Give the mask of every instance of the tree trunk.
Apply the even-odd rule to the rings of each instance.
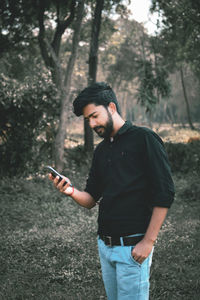
[[[186,108],[188,120],[189,124],[191,129],[193,130],[196,128],[193,125],[191,118],[190,108],[188,98],[186,89],[184,79],[183,71],[182,66],[180,67],[181,81],[183,90],[184,98],[186,104]]]
[[[122,107],[121,105],[122,109],[122,116],[124,120],[129,119],[129,116],[127,119],[127,93],[125,90],[122,95],[123,99],[122,97]]]
[[[64,151],[65,145],[66,129],[68,120],[69,112],[69,102],[70,94],[71,80],[75,62],[77,54],[78,44],[79,42],[81,25],[83,17],[85,0],[81,0],[83,1],[79,2],[77,13],[77,19],[75,25],[73,40],[71,54],[67,67],[64,82],[64,89],[62,97],[62,102],[60,118],[59,126],[56,137],[55,142],[55,163],[56,167],[59,172],[62,172],[64,164]]]
[[[98,61],[98,46],[99,36],[101,24],[101,20],[102,12],[104,4],[104,0],[96,0],[96,4],[95,9],[92,25],[91,39],[90,44],[89,62],[89,66],[88,85],[90,85],[96,82],[96,78]],[[92,152],[94,148],[94,143],[93,132],[88,123],[84,121],[84,147],[87,152]]]
[[[46,66],[50,71],[52,75],[52,80],[56,85],[58,89],[63,90],[63,78],[59,58],[59,54],[60,46],[62,35],[72,22],[74,18],[76,6],[76,1],[72,0],[68,12],[66,12],[68,16],[66,16],[62,21],[60,18],[60,2],[57,3],[57,23],[55,32],[54,37],[51,44],[46,37],[46,31],[44,23],[44,19],[46,7],[46,1],[38,1],[38,14],[39,32],[38,39],[42,57],[44,61]]]

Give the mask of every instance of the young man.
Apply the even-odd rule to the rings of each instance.
[[[174,198],[174,188],[167,156],[160,138],[152,131],[146,128],[134,126],[129,122],[125,122],[120,115],[116,97],[112,89],[106,83],[95,83],[82,91],[74,101],[74,113],[78,116],[83,115],[91,127],[103,140],[96,148],[85,190],[81,191],[70,186],[70,179],[68,184],[64,186],[64,179],[58,184],[58,178],[53,179],[50,174],[49,178],[54,181],[54,185],[63,193],[71,197],[80,205],[87,208],[93,208],[99,200],[98,233],[98,243],[103,279],[108,300],[145,300],[149,298],[149,277],[153,248],[160,229]]]

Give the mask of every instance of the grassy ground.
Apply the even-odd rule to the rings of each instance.
[[[0,299],[5,300],[20,299],[68,299],[106,299],[102,281],[96,243],[96,227],[97,207],[89,211],[80,207],[64,196],[59,194],[52,186],[46,177],[36,177],[26,179],[20,178],[2,179],[0,185]],[[200,243],[200,207],[198,187],[199,183],[199,175],[195,171],[186,174],[174,173],[174,179],[176,186],[176,198],[165,223],[160,233],[155,249],[151,274],[151,299],[156,300],[160,299],[165,300],[196,300],[200,299],[200,278],[199,273],[200,259],[199,255]],[[84,163],[79,164],[76,154],[70,168],[70,177],[77,187],[83,188],[88,169],[89,159],[84,159]]]

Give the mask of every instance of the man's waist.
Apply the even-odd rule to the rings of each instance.
[[[119,237],[115,236],[111,236],[99,234],[100,239],[104,241],[104,243],[108,246],[134,246],[143,239],[144,235],[145,234],[136,234],[127,236]]]

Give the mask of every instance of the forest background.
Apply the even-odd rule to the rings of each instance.
[[[152,274],[152,284],[151,291],[152,299],[199,299],[200,291],[197,266],[199,261],[196,251],[199,245],[199,210],[200,124],[200,4],[193,0],[171,0],[166,2],[161,0],[152,0],[151,11],[159,14],[156,33],[150,36],[143,25],[133,20],[127,7],[130,1],[112,0],[86,1],[22,0],[18,1],[2,0],[0,4],[0,70],[0,145],[1,241],[0,298],[8,299],[104,299],[105,295],[101,281],[100,269],[95,246],[95,223],[96,213],[86,212],[56,193],[47,181],[45,166],[52,165],[71,178],[76,186],[84,188],[93,150],[99,140],[82,120],[73,115],[72,101],[85,86],[96,81],[106,81],[113,87],[120,103],[123,118],[131,120],[135,124],[153,128],[164,140],[170,161],[177,191],[174,207],[161,233]],[[87,244],[86,240],[91,242],[92,248]],[[175,247],[179,254],[174,253]],[[181,264],[186,260],[187,265]]]

